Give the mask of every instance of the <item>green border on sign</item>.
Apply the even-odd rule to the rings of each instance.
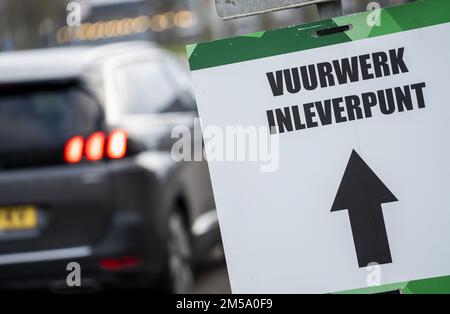
[[[420,0],[409,4],[399,5],[381,9],[377,12],[365,12],[316,22],[303,25],[293,26],[287,28],[262,32],[204,43],[196,44],[187,46],[190,67],[192,71],[268,57],[322,47],[395,33],[450,22],[450,0]],[[315,33],[320,30],[350,24],[354,27],[350,30],[332,35],[317,37]],[[369,26],[367,22],[369,15],[379,13],[381,18],[381,26]]]
[[[400,283],[384,285],[377,287],[372,287],[345,291],[336,293],[337,294],[372,294],[379,293],[390,292],[398,290],[403,294],[450,294],[450,276],[443,276],[445,277],[440,277],[418,280]]]

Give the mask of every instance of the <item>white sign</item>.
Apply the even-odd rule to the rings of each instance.
[[[450,81],[450,23],[439,25],[325,47],[196,70],[192,72],[203,128],[217,126],[223,130],[228,126],[264,126],[279,138],[279,169],[271,173],[262,172],[255,162],[209,162],[233,293],[325,293],[368,287],[368,266],[379,265],[379,285],[450,275],[450,113],[449,93]]]

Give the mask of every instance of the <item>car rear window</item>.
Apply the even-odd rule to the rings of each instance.
[[[52,146],[61,144],[73,135],[88,133],[98,128],[100,117],[100,108],[89,94],[73,84],[49,84],[45,85],[16,85],[0,86],[0,151],[8,151],[23,148],[41,146]]]
[[[73,82],[56,83],[22,84],[16,84],[0,85],[0,169],[7,169],[27,167],[35,167],[60,164],[64,162],[63,157],[64,146],[68,139],[76,135],[85,136],[102,128],[103,116],[102,109],[94,97],[77,83]]]

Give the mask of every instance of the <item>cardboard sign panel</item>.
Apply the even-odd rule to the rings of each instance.
[[[383,9],[380,13],[380,26],[368,23],[370,12],[299,26],[190,46],[188,50],[204,136],[232,289],[234,293],[323,293],[347,291],[354,289],[392,289],[396,287],[413,290],[412,281],[445,277],[450,275],[450,206],[450,108],[449,104],[450,68],[450,1],[424,0],[405,5]],[[226,130],[230,127],[259,130],[258,136],[278,139],[271,159],[220,160],[216,158],[217,149],[211,149],[211,129]],[[316,31],[350,24],[354,27],[319,37]],[[274,161],[269,172],[260,167],[269,161]]]
[[[334,1],[332,0],[235,0],[231,1],[227,0],[216,0],[216,7],[218,15],[224,18],[233,18],[256,14],[259,13],[267,12],[291,8],[320,3]]]

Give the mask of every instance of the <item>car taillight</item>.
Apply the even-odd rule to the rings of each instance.
[[[77,163],[81,161],[83,156],[84,145],[84,141],[83,137],[79,136],[74,136],[76,137],[71,138],[66,144],[64,152],[64,158],[67,163]]]
[[[86,141],[86,145],[85,149],[86,159],[90,161],[98,161],[104,158],[104,154],[105,138],[105,134],[102,132],[94,132]]]
[[[101,259],[99,265],[100,263],[100,267],[106,270],[111,271],[116,271],[121,270],[125,268],[128,268],[137,266],[142,263],[141,259],[133,256],[127,256],[125,257],[113,258],[109,258]]]
[[[127,133],[123,130],[116,130],[112,132],[111,132],[109,136],[107,145],[106,154],[108,158],[113,159],[120,159],[124,157],[125,157],[127,148]]]
[[[87,161],[101,161],[105,156],[110,159],[120,159],[125,157],[127,152],[127,144],[128,138],[127,133],[122,129],[112,131],[107,137],[104,132],[99,131],[92,134],[86,139],[81,136],[75,136],[67,141],[64,151],[64,160],[68,163],[77,163],[82,161],[84,156]]]

